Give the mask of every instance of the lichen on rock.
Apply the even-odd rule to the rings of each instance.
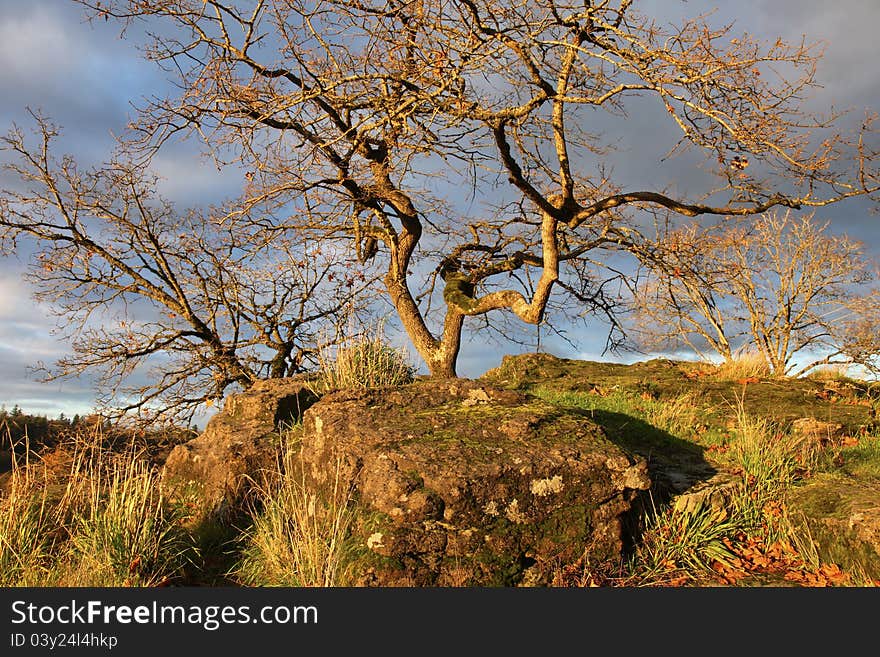
[[[579,413],[564,411],[528,395],[466,380],[436,382],[428,380],[401,387],[357,391],[349,390],[329,394],[305,413],[300,460],[312,487],[328,486],[336,475],[335,463],[341,463],[339,474],[354,493],[357,505],[374,519],[359,541],[365,546],[376,533],[382,533],[381,547],[368,551],[361,565],[361,584],[380,586],[403,585],[512,585],[549,583],[549,572],[563,563],[574,563],[588,552],[595,561],[619,562],[622,554],[622,520],[637,492],[651,485],[643,458],[629,455],[608,439],[600,427]]]

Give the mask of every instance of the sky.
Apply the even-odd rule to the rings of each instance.
[[[28,126],[27,108],[42,111],[65,130],[61,147],[86,162],[97,163],[105,159],[133,114],[132,102],[161,91],[166,83],[162,72],[139,55],[137,29],[122,39],[114,22],[87,23],[80,7],[67,0],[0,0],[0,128],[4,133],[15,123]],[[646,0],[638,4],[645,13],[672,18],[678,13],[701,13],[718,7],[712,20],[719,22],[735,21],[738,29],[773,41],[778,37],[824,41],[827,51],[817,74],[823,86],[807,101],[816,108],[852,109],[857,120],[869,108],[880,110],[880,42],[875,33],[880,21],[880,1],[868,0],[740,0],[733,2]],[[70,348],[52,333],[54,322],[49,309],[36,304],[21,277],[27,262],[27,252],[0,260],[0,404],[50,416],[90,412],[95,394],[89,377],[42,384],[33,368],[41,363],[50,364]],[[159,190],[182,208],[221,199],[236,181],[219,173],[192,148],[182,145],[165,150],[153,164],[163,179]],[[627,145],[657,139],[653,122],[635,112],[627,120],[617,173],[635,181],[652,181],[658,165],[649,158],[626,158]],[[852,203],[825,213],[835,230],[864,241],[870,253],[880,254],[880,217],[867,215],[866,204]],[[563,357],[630,361],[640,358],[631,354],[601,355],[607,329],[599,325],[572,332],[573,346],[545,336],[542,348]],[[458,365],[461,376],[477,376],[500,363],[503,354],[523,350],[512,344],[487,343],[466,337]],[[676,185],[687,188],[688,171],[673,171]],[[0,189],[13,184],[0,173]]]

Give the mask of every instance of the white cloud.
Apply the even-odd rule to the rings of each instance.
[[[8,268],[10,263],[3,263],[7,268],[0,276],[0,403],[9,408],[16,404],[27,412],[56,416],[60,412],[73,413],[86,411],[92,407],[94,392],[85,380],[79,381],[73,380],[51,383],[41,383],[33,368],[41,364],[50,365],[69,349],[51,335],[52,321],[47,310],[32,299],[29,290],[21,279],[21,270]]]
[[[37,326],[44,325],[46,315],[32,299],[30,291],[21,279],[22,270],[7,271],[0,274],[0,321],[14,321]]]
[[[70,30],[57,15],[49,12],[45,7],[33,6],[30,13],[16,16],[6,16],[0,24],[0,58],[4,61],[7,72],[4,77],[11,76],[13,80],[26,80],[52,78],[63,78],[70,75],[81,61],[81,57],[85,44],[73,41],[77,33]]]

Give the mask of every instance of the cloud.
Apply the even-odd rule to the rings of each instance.
[[[12,373],[0,381],[0,405],[10,409],[17,404],[26,413],[56,417],[63,412],[69,417],[75,414],[88,414],[94,411],[94,391],[89,385],[73,381],[42,383],[17,377]]]
[[[21,280],[22,270],[16,269],[0,271],[0,348],[13,349],[39,357],[57,356],[59,354],[58,343],[51,338],[49,327],[51,323],[49,311],[35,302],[31,297],[30,291]]]
[[[16,321],[32,322],[39,326],[45,325],[44,318],[30,299],[30,294],[22,285],[20,277],[23,272],[20,268],[12,268],[0,274],[0,322],[5,323]]]
[[[51,334],[52,321],[47,310],[34,302],[29,291],[22,281],[20,269],[11,269],[9,262],[4,262],[4,271],[0,271],[0,376],[0,404],[10,408],[16,404],[27,412],[55,416],[61,411],[69,414],[89,412],[94,403],[94,391],[87,379],[73,379],[61,382],[42,383],[33,369],[41,363],[49,365],[66,352],[67,346],[55,339]]]
[[[26,109],[43,113],[64,128],[64,149],[95,160],[104,159],[115,144],[113,134],[121,134],[133,113],[130,103],[145,94],[162,88],[162,80],[154,66],[143,60],[133,43],[119,38],[118,25],[86,22],[80,8],[72,3],[61,2],[0,0],[0,59],[4,64],[0,69],[0,86],[4,91],[4,99],[0,106],[0,121],[6,130],[14,121],[26,129],[32,123]]]
[[[842,0],[832,3],[822,0],[752,0],[756,10],[754,22],[759,23],[766,32],[796,40],[804,37],[807,42],[822,41],[825,46],[825,55],[819,64],[817,74],[829,97],[837,96],[844,104],[871,99],[876,102],[878,95],[876,68],[874,64],[880,54],[880,41],[876,38],[877,26],[880,22],[880,5],[874,0]],[[737,3],[738,11],[744,3]]]
[[[211,159],[189,148],[178,147],[172,152],[159,153],[151,160],[151,168],[160,178],[157,184],[157,191],[164,197],[174,202],[179,210],[186,208],[214,204],[237,196],[241,188],[243,179],[243,174],[232,165],[218,170]]]
[[[38,80],[50,76],[56,79],[62,79],[71,75],[78,64],[78,59],[72,55],[76,52],[72,31],[65,30],[60,18],[41,5],[31,6],[31,12],[17,15],[9,15],[10,10],[9,3],[4,3],[4,19],[0,26],[0,57],[11,65],[5,68],[3,75],[19,82]],[[21,7],[22,3],[16,3]]]

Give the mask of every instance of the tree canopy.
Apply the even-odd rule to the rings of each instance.
[[[181,210],[155,192],[155,178],[135,163],[118,159],[90,169],[81,169],[73,156],[52,156],[56,127],[37,115],[34,139],[17,129],[0,139],[0,146],[15,156],[5,165],[25,184],[21,189],[4,191],[0,207],[0,235],[10,250],[22,239],[30,240],[35,255],[27,276],[36,294],[57,315],[59,332],[71,342],[73,351],[53,366],[43,366],[48,381],[89,371],[98,373],[99,406],[122,415],[133,411],[148,421],[175,416],[188,422],[201,405],[213,405],[230,387],[247,388],[259,379],[294,375],[319,362],[318,346],[333,344],[357,317],[373,277],[350,258],[332,251],[327,241],[310,245],[289,235],[267,241],[241,221],[240,205]]]
[[[604,311],[614,318],[615,299],[605,291],[614,273],[603,269],[602,250],[618,250],[649,259],[639,232],[645,211],[674,216],[750,216],[778,207],[813,208],[878,191],[877,144],[870,118],[858,134],[848,136],[834,129],[836,117],[811,116],[803,100],[813,86],[819,47],[808,43],[764,42],[698,15],[675,26],[640,12],[640,3],[627,0],[509,2],[496,0],[342,0],[234,2],[156,1],[85,3],[99,17],[145,21],[154,36],[146,52],[175,78],[180,93],[145,105],[134,127],[148,152],[181,131],[198,133],[217,154],[230,145],[252,175],[252,198],[277,202],[272,228],[294,231],[317,240],[347,232],[359,257],[382,259],[386,292],[411,340],[433,374],[454,375],[464,319],[503,311],[533,325],[543,321],[553,292],[567,293],[580,309]],[[691,198],[680,198],[661,189],[628,189],[602,167],[602,156],[614,137],[603,132],[602,114],[623,115],[636,100],[663,108],[667,130],[678,132],[677,152],[698,151],[717,183]],[[466,190],[475,190],[481,203],[466,203]]]

